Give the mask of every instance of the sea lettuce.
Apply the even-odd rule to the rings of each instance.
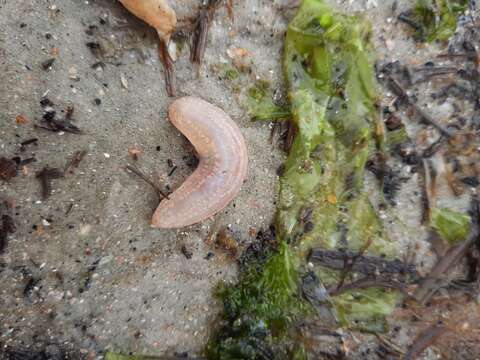
[[[270,251],[266,261],[246,269],[240,276],[239,284],[221,287],[218,293],[224,305],[224,324],[209,344],[207,352],[210,359],[236,359],[305,358],[305,350],[298,336],[292,338],[292,326],[303,318],[314,314],[314,309],[301,293],[301,278],[307,272],[306,255],[310,248],[365,250],[370,254],[394,257],[395,246],[388,238],[363,186],[365,168],[369,155],[379,147],[376,104],[377,90],[373,65],[375,54],[370,40],[371,30],[369,23],[358,16],[345,15],[335,12],[321,0],[304,0],[287,30],[283,63],[288,86],[289,112],[297,131],[280,178],[280,190],[275,223],[277,249]],[[378,331],[385,330],[385,318],[393,309],[398,299],[398,294],[389,290],[372,288],[347,292],[328,300],[339,327]],[[341,271],[317,268],[315,274],[324,286],[335,285],[343,275]]]
[[[468,7],[468,0],[417,0],[415,7],[406,13],[401,15],[400,19],[405,21],[414,28],[415,32],[414,36],[417,40],[431,42],[436,40],[445,41],[452,36],[456,29],[457,21],[457,17],[466,11]]]
[[[471,220],[469,216],[462,213],[443,208],[432,208],[431,225],[443,239],[452,244],[465,240],[470,230]]]

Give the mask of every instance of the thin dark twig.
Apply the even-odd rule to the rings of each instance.
[[[74,169],[78,167],[80,163],[83,159],[87,153],[86,149],[81,151],[76,151],[72,157],[67,163],[64,170],[64,173],[70,173],[72,174]]]
[[[282,6],[280,6],[277,8],[276,9],[282,13],[288,10],[290,10],[298,8],[301,4],[301,0],[290,0],[286,5]]]
[[[416,292],[414,296],[421,304],[425,304],[434,294],[440,286],[438,283],[442,275],[444,274],[461,259],[465,256],[471,247],[477,242],[480,235],[480,228],[479,224],[480,216],[480,203],[478,199],[478,195],[475,195],[472,200],[472,221],[470,233],[467,238],[467,239],[460,243],[451,247],[443,257],[439,259],[439,260],[425,279],[421,286]]]
[[[44,126],[36,124],[35,123],[34,127],[52,132],[58,132],[62,131],[75,134],[83,134],[82,130],[81,130],[76,126],[69,122],[65,120],[60,120],[54,119],[47,122],[45,123],[49,126]]]
[[[372,237],[368,239],[367,240],[360,250],[352,257],[348,257],[345,253],[344,264],[344,268],[341,274],[340,280],[337,286],[337,289],[340,289],[343,285],[348,274],[351,273],[354,266],[357,260],[364,255],[364,254],[368,249],[372,243],[373,241],[373,237]]]
[[[400,281],[391,278],[385,277],[378,277],[368,276],[349,283],[343,283],[339,286],[337,285],[331,286],[328,290],[329,296],[337,296],[345,292],[353,290],[369,288],[375,287],[391,289],[397,290],[401,291],[404,295],[408,295],[407,288],[406,284]]]
[[[37,159],[33,157],[24,159],[22,159],[19,157],[15,157],[11,159],[18,163],[16,164],[19,166],[24,166],[33,163],[37,161]]]
[[[466,58],[470,55],[466,53],[454,53],[450,54],[446,53],[444,54],[440,54],[436,56],[439,58],[449,58],[447,59],[456,58]]]
[[[381,343],[382,345],[387,347],[388,349],[387,350],[394,354],[398,356],[406,354],[405,353],[405,352],[401,347],[377,332],[373,333]]]
[[[10,215],[11,210],[9,206],[7,202],[8,201],[0,200],[0,255],[4,252],[7,246],[8,240],[8,235],[16,232],[16,227],[12,217]]]
[[[148,184],[155,190],[158,195],[159,199],[169,199],[168,195],[163,192],[157,185],[146,176],[137,168],[133,166],[127,164],[126,168],[129,172],[130,171],[139,177]]]
[[[273,144],[273,140],[279,123],[280,122],[274,121],[270,133],[269,140],[269,144],[271,145]]]
[[[70,203],[65,213],[65,216],[68,216],[73,209],[74,205],[74,203]]]
[[[174,166],[173,167],[168,174],[168,177],[172,176],[175,171],[176,171],[178,167],[176,165]]]
[[[205,8],[201,8],[198,16],[195,23],[195,27],[193,36],[191,53],[190,60],[196,67],[197,74],[204,57],[208,35],[209,23],[208,12]]]
[[[46,165],[41,171],[36,174],[36,178],[38,178],[41,184],[42,188],[42,198],[47,199],[51,194],[52,190],[51,181],[54,179],[58,179],[64,177],[64,172],[57,168],[51,168]]]
[[[286,134],[284,139],[284,143],[283,150],[288,154],[293,144],[295,136],[297,132],[297,129],[295,125],[292,121],[287,121],[287,129]]]
[[[41,125],[35,124],[35,127],[54,132],[67,132],[75,134],[83,134],[83,131],[71,122],[71,119],[73,114],[74,108],[73,106],[69,106],[66,110],[65,118],[60,120],[56,118],[56,112],[52,109],[46,108],[46,111],[43,116]],[[49,101],[48,99],[45,101]]]
[[[233,4],[233,0],[226,0],[226,8],[228,16],[231,22],[233,23],[235,18],[234,19]]]
[[[31,144],[36,143],[38,142],[38,138],[32,138],[27,140],[26,140],[20,143],[21,146],[26,146]]]
[[[168,96],[172,97],[176,97],[176,91],[174,81],[175,78],[174,63],[168,51],[168,47],[166,43],[161,39],[159,40],[158,51],[159,57],[162,63],[164,70],[165,75],[166,89]]]
[[[440,149],[445,143],[447,139],[445,136],[441,135],[439,139],[433,143],[427,148],[424,150],[421,156],[423,158],[430,158],[437,153]]]
[[[203,0],[201,6],[195,22],[190,59],[191,62],[197,66],[197,73],[203,61],[206,48],[209,30],[211,22],[215,13],[222,1],[223,0]]]
[[[423,184],[422,193],[422,224],[428,223],[430,221],[431,213],[432,206],[434,206],[436,199],[436,184],[437,174],[435,170],[428,159],[424,159],[421,173],[422,177]]]
[[[409,12],[403,12],[399,14],[398,19],[400,21],[410,26],[419,33],[419,38],[423,38],[424,36],[424,30],[422,26],[418,23],[412,19]]]
[[[356,261],[352,264],[352,272],[361,273],[365,275],[386,274],[406,274],[416,276],[418,275],[415,266],[412,264],[407,265],[406,263],[398,259],[394,260],[388,260],[381,257],[371,256],[358,256]],[[332,250],[326,250],[315,248],[311,250],[311,251],[308,257],[308,261],[331,269],[340,270],[344,269],[345,257],[353,258],[356,254],[353,252],[344,252]]]
[[[390,83],[392,90],[398,97],[415,111],[420,117],[424,121],[430,125],[434,126],[438,130],[444,135],[449,138],[453,136],[452,131],[448,129],[439,123],[430,115],[423,110],[412,100],[403,87],[394,77],[390,75],[389,77]]]
[[[445,326],[436,324],[430,326],[425,330],[421,333],[418,336],[413,343],[409,348],[407,352],[403,358],[403,360],[412,360],[416,359],[420,356],[423,351],[440,339],[448,330]]]
[[[419,67],[410,69],[410,78],[412,83],[415,84],[430,80],[431,78],[453,74],[457,74],[459,70],[453,67],[444,67],[434,66],[436,67],[428,66],[423,66]]]

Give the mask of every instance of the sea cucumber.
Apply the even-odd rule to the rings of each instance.
[[[167,45],[171,35],[175,28],[177,21],[176,13],[168,4],[167,0],[120,0],[121,3],[133,14],[154,28],[155,28],[159,36]]]
[[[247,175],[248,157],[245,141],[236,123],[221,109],[199,98],[193,97],[183,97],[173,102],[169,108],[169,120],[193,145],[199,157],[199,164],[197,168],[184,183],[165,200],[160,203],[152,218],[152,226],[160,228],[179,228],[200,222],[212,216],[226,207],[231,200],[237,195]]]

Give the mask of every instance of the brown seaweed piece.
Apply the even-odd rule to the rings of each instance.
[[[222,0],[203,0],[198,14],[196,18],[194,28],[192,45],[190,59],[192,63],[196,65],[198,71],[200,66],[203,61],[204,56],[208,37],[208,34],[211,22],[216,11],[222,2]]]
[[[413,343],[409,348],[407,352],[403,358],[403,360],[412,360],[416,359],[420,356],[422,352],[437,341],[449,330],[444,326],[435,324],[435,325],[430,326],[421,333],[418,336]]]
[[[14,160],[1,157],[0,160],[0,179],[7,181],[17,176],[18,170],[18,166],[16,162]]]
[[[4,252],[7,246],[8,235],[16,232],[16,227],[14,223],[13,219],[10,215],[10,206],[6,200],[0,200],[0,255]]]
[[[412,264],[406,264],[398,259],[394,260],[387,260],[380,257],[362,255],[356,258],[356,260],[352,266],[352,271],[367,275],[378,274],[406,274],[417,275],[416,267]],[[309,262],[327,267],[332,269],[339,270],[344,269],[346,259],[353,259],[356,254],[352,252],[345,252],[330,250],[312,249],[308,258]]]
[[[39,172],[36,175],[40,182],[42,187],[42,197],[43,199],[47,199],[51,194],[52,189],[51,182],[54,179],[58,179],[64,177],[64,172],[61,170],[57,168],[50,168],[46,166]]]

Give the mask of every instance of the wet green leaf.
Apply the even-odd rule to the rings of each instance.
[[[268,121],[280,119],[285,119],[290,117],[290,113],[287,109],[277,106],[273,101],[269,83],[265,81],[260,80],[255,83],[255,85],[249,88],[246,93],[246,103],[250,117],[254,121]]]
[[[373,332],[385,332],[387,329],[386,316],[392,313],[398,300],[398,296],[395,292],[387,291],[383,289],[371,288],[360,291],[354,291],[335,297],[335,306],[341,325],[366,331]]]
[[[403,144],[409,139],[408,134],[405,127],[402,127],[396,130],[387,132],[386,137],[386,144],[388,148],[390,151],[394,150],[397,146]]]
[[[226,79],[230,81],[236,80],[240,75],[239,71],[236,69],[232,67],[227,67],[225,70],[224,68],[223,77]]]
[[[389,241],[363,187],[365,165],[370,152],[376,148],[375,127],[377,116],[375,106],[377,90],[373,65],[375,55],[370,41],[371,31],[370,24],[359,17],[343,15],[332,11],[322,0],[305,0],[288,28],[284,53],[284,70],[288,85],[291,120],[298,129],[280,179],[280,190],[275,221],[277,250],[269,253],[266,261],[257,263],[242,274],[237,285],[224,287],[218,292],[225,308],[224,317],[226,324],[212,340],[207,351],[210,359],[268,359],[271,352],[280,359],[293,357],[289,350],[294,342],[300,358],[305,358],[301,340],[287,337],[293,332],[292,325],[314,312],[312,307],[300,294],[300,278],[305,272],[305,254],[312,246],[333,249],[347,246],[352,252],[367,247],[370,254],[389,256],[396,254],[394,244]],[[398,299],[398,294],[391,290],[373,288],[347,292],[331,299],[340,326],[379,332],[385,329],[385,316],[391,312]],[[271,97],[266,87],[256,84],[247,94],[256,106]],[[337,283],[341,275],[341,271],[321,269],[315,273],[325,286]]]
[[[415,6],[406,16],[409,23],[415,30],[415,37],[417,40],[431,42],[436,40],[445,41],[449,39],[456,30],[457,18],[468,9],[468,0],[418,0]]]
[[[470,217],[462,213],[442,208],[434,208],[432,211],[431,225],[443,239],[447,240],[451,244],[464,240],[468,234],[470,227]]]

